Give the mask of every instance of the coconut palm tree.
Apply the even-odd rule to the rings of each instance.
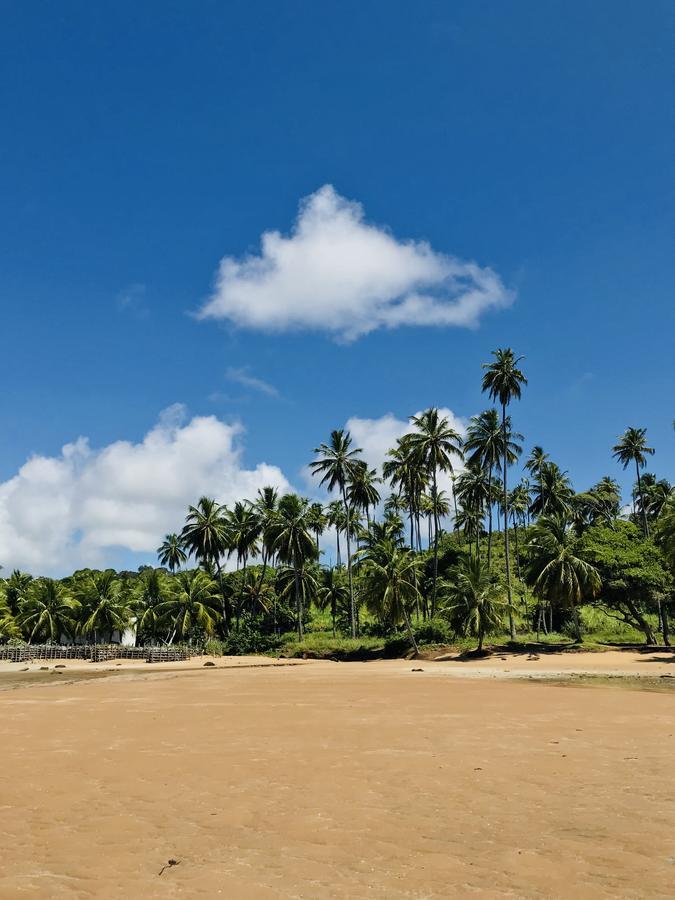
[[[429,483],[429,473],[424,462],[415,455],[408,433],[397,440],[397,446],[389,450],[387,454],[388,458],[383,465],[383,476],[398,492],[409,515],[410,533],[410,547],[413,551],[415,547],[415,528],[417,532],[417,548],[421,549],[419,518],[421,507],[421,498]]]
[[[321,503],[315,502],[309,506],[307,515],[310,528],[314,534],[317,548],[317,556],[320,557],[321,553],[319,545],[320,538],[325,530],[328,523],[327,516]]]
[[[534,477],[539,481],[539,492],[540,496],[544,496],[544,489],[542,481],[542,472],[545,464],[549,463],[549,455],[544,451],[542,447],[538,445],[533,447],[523,467]]]
[[[547,515],[568,515],[571,509],[574,492],[567,472],[563,472],[555,462],[544,462],[539,472],[539,479],[536,485],[530,507],[531,514],[536,516]]]
[[[392,540],[385,540],[371,547],[363,554],[361,578],[363,596],[369,611],[382,622],[391,625],[397,625],[403,620],[416,655],[418,654],[418,647],[411,625],[410,616],[412,609],[420,602],[416,572],[418,561],[411,550],[400,547]]]
[[[226,631],[230,628],[231,613],[224,589],[221,559],[228,551],[229,541],[229,533],[226,507],[222,506],[213,498],[202,496],[196,506],[189,507],[185,525],[181,533],[181,539],[185,548],[202,564],[207,567],[215,567],[221,591],[222,599],[221,603],[223,624]]]
[[[160,606],[167,598],[167,588],[166,579],[158,569],[148,568],[141,573],[134,586],[132,604],[135,616],[136,644],[140,638],[154,639],[160,626],[161,618]]]
[[[5,596],[6,602],[12,615],[14,615],[18,612],[22,602],[28,596],[28,590],[33,580],[32,574],[24,573],[15,568],[5,583]]]
[[[38,578],[32,582],[22,602],[17,618],[17,624],[22,631],[27,634],[29,643],[36,639],[57,642],[63,637],[73,637],[76,625],[76,615],[79,605],[69,593],[63,584],[50,578]]]
[[[345,514],[349,527],[349,515],[350,507],[347,495],[347,487],[358,475],[360,464],[358,457],[361,449],[353,448],[350,433],[343,430],[333,430],[329,444],[322,444],[314,450],[319,457],[309,464],[312,474],[321,476],[320,485],[326,485],[329,491],[340,490]],[[356,613],[354,599],[351,552],[350,530],[348,526],[345,531],[347,544],[347,562],[350,602],[351,626],[352,637],[356,637]]]
[[[642,510],[642,522],[645,536],[649,537],[649,529],[643,497],[640,470],[645,467],[647,455],[653,455],[655,450],[647,445],[645,428],[635,428],[629,427],[620,438],[618,443],[612,449],[612,454],[622,465],[624,471],[632,461],[635,465],[637,477],[638,494]]]
[[[658,519],[656,525],[655,534],[655,538],[669,566],[675,573],[675,493],[671,493],[663,505]]]
[[[213,634],[221,614],[218,609],[220,594],[218,585],[207,573],[200,570],[179,572],[172,581],[167,598],[158,607],[158,614],[170,623],[171,631],[168,643],[172,643],[176,636],[184,640],[189,638],[196,632],[209,636]]]
[[[272,546],[280,561],[292,569],[296,573],[293,581],[296,604],[298,640],[303,640],[303,609],[301,587],[301,580],[305,572],[305,564],[315,560],[317,556],[317,548],[312,536],[308,519],[308,501],[293,494],[287,494],[279,500],[278,513],[270,527]]]
[[[449,619],[456,631],[465,635],[469,634],[478,638],[477,652],[482,652],[485,636],[500,629],[502,625],[502,617],[506,605],[503,601],[500,587],[496,578],[487,565],[483,564],[477,556],[467,555],[461,558],[457,565],[450,570],[448,581],[441,589],[441,613]]]
[[[80,634],[87,636],[93,635],[96,644],[100,634],[105,635],[109,641],[115,631],[119,631],[121,636],[129,624],[131,615],[130,599],[123,589],[123,585],[112,569],[100,572],[92,571],[76,581],[73,592],[82,609],[79,625]]]
[[[164,541],[157,551],[159,559],[160,565],[168,567],[172,574],[187,561],[187,554],[184,548],[182,539],[176,533],[166,534]]]
[[[380,502],[380,494],[375,485],[381,481],[375,469],[370,469],[365,462],[360,462],[355,468],[348,482],[347,491],[347,498],[352,509],[364,511],[369,527],[370,525],[370,510]]]
[[[340,534],[347,529],[347,516],[342,502],[336,500],[329,503],[326,509],[326,515],[328,524],[335,528],[336,536],[336,564],[339,569],[342,564],[341,555]]]
[[[544,515],[533,527],[527,546],[529,560],[526,578],[535,595],[552,605],[556,603],[571,610],[573,618],[576,640],[581,642],[582,638],[577,606],[585,599],[595,597],[601,589],[601,580],[596,567],[577,556],[576,538],[566,518],[560,515],[552,516]]]
[[[464,449],[469,465],[482,467],[487,471],[488,497],[492,497],[493,474],[498,468],[506,450],[510,464],[515,463],[523,448],[516,442],[523,439],[521,434],[511,432],[509,416],[505,428],[500,422],[497,410],[492,407],[471,419],[464,445]],[[488,546],[487,565],[491,567],[492,533],[493,528],[492,513],[492,502],[488,502]],[[504,445],[504,437],[506,433],[506,449]]]
[[[462,460],[462,437],[451,427],[447,418],[439,415],[438,408],[429,408],[418,416],[412,417],[411,421],[415,430],[410,433],[408,440],[412,455],[427,471],[431,479],[431,495],[434,506],[434,546],[433,557],[434,561],[431,606],[431,616],[435,615],[437,592],[438,568],[438,544],[440,529],[437,503],[438,493],[438,475],[442,472],[453,473],[453,457]]]
[[[268,486],[258,490],[256,499],[253,505],[255,513],[258,519],[258,524],[260,532],[262,553],[262,566],[258,585],[261,590],[264,582],[271,551],[269,529],[277,513],[278,505],[278,492],[276,488]]]
[[[503,499],[505,550],[505,560],[508,600],[509,623],[511,639],[515,641],[515,628],[513,616],[509,543],[507,474],[509,459],[507,428],[507,407],[513,399],[520,399],[523,386],[527,384],[527,380],[522,371],[518,368],[518,364],[523,357],[515,357],[512,348],[500,349],[493,351],[494,361],[483,365],[484,373],[482,384],[482,392],[487,392],[491,399],[498,400],[502,407],[503,452]]]
[[[320,611],[330,607],[331,614],[333,638],[336,636],[336,623],[338,612],[342,609],[349,610],[349,597],[348,586],[344,577],[343,570],[333,567],[320,569],[319,586],[315,602]]]

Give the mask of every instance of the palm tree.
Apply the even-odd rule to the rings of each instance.
[[[574,493],[568,474],[562,471],[555,462],[545,462],[539,473],[539,478],[530,507],[530,512],[535,516],[548,515],[567,515],[570,511]]]
[[[500,588],[496,578],[487,565],[483,564],[477,556],[467,555],[462,557],[458,563],[450,572],[448,582],[442,591],[443,604],[442,611],[450,620],[456,630],[463,634],[470,634],[478,638],[477,652],[482,653],[485,635],[500,630],[502,623],[502,611],[505,605],[501,598]]]
[[[527,513],[529,508],[530,500],[530,495],[529,486],[526,481],[522,481],[510,492],[509,499],[509,508],[511,519],[514,529],[516,561],[516,570],[518,578],[520,579],[520,560],[518,536],[518,525],[524,527]]]
[[[321,569],[319,586],[317,594],[316,603],[319,609],[323,610],[329,607],[331,611],[332,629],[333,637],[336,637],[336,621],[339,609],[348,608],[349,596],[348,587],[345,581],[342,570],[334,567]]]
[[[656,526],[656,530],[655,537],[669,566],[675,573],[675,493],[671,493],[665,502],[661,510]]]
[[[540,496],[544,496],[544,490],[542,478],[542,472],[545,464],[549,462],[549,455],[544,451],[542,447],[537,445],[533,447],[525,463],[524,467],[534,478],[538,479]]]
[[[278,507],[278,492],[276,488],[268,486],[258,490],[254,508],[260,531],[262,551],[262,567],[258,587],[262,589],[269,561],[271,549],[271,543],[269,529],[276,516]]]
[[[133,589],[133,605],[135,616],[136,644],[140,637],[154,639],[157,633],[161,618],[160,605],[166,600],[167,588],[164,578],[158,569],[148,568],[142,572]]]
[[[646,444],[646,429],[629,427],[620,438],[618,443],[612,449],[613,456],[622,464],[624,471],[631,462],[635,463],[637,478],[638,493],[642,510],[643,528],[645,537],[649,537],[649,530],[642,492],[640,469],[646,465],[646,456],[654,454],[655,450]]]
[[[506,450],[510,465],[515,462],[522,449],[515,441],[522,440],[522,435],[510,431],[510,417],[504,428],[500,423],[497,409],[491,408],[472,418],[467,431],[464,447],[468,464],[483,467],[487,472],[488,489],[487,496],[492,497],[493,472],[498,468]],[[488,552],[487,565],[491,567],[492,533],[492,499],[488,504]],[[506,433],[506,449],[504,445],[504,437]]]
[[[360,462],[355,468],[349,480],[347,490],[347,498],[352,509],[362,510],[366,515],[368,526],[370,526],[370,509],[376,507],[380,500],[380,494],[375,485],[381,482],[375,469],[370,469],[365,462]]]
[[[218,504],[215,499],[202,496],[196,506],[189,507],[185,525],[181,533],[182,544],[205,566],[215,566],[221,591],[222,599],[221,603],[223,623],[227,631],[230,625],[230,615],[229,604],[226,599],[222,575],[221,558],[228,551],[229,534],[226,508]]]
[[[505,545],[505,559],[508,601],[509,622],[511,639],[515,640],[515,628],[513,616],[509,543],[507,473],[509,457],[506,410],[512,399],[520,399],[523,385],[527,385],[527,380],[522,371],[518,368],[518,364],[523,357],[515,357],[511,348],[493,350],[494,362],[483,365],[484,373],[481,390],[488,393],[491,399],[500,401],[502,410],[503,452],[503,502]]]
[[[429,408],[418,416],[411,418],[415,430],[409,436],[409,444],[413,456],[429,472],[431,479],[431,494],[434,507],[434,562],[431,607],[431,616],[435,615],[437,591],[438,565],[438,544],[440,528],[437,503],[438,492],[437,479],[440,472],[453,472],[452,458],[455,456],[462,460],[462,439],[458,432],[451,428],[448,419],[439,415],[438,408]]]
[[[29,588],[34,578],[30,574],[22,572],[15,568],[5,583],[5,596],[7,604],[12,615],[17,613],[23,600],[27,597]]]
[[[312,536],[308,519],[308,501],[293,494],[287,494],[279,500],[278,514],[270,527],[272,546],[280,561],[292,568],[295,574],[293,582],[294,586],[296,605],[298,639],[303,640],[303,608],[301,592],[301,578],[304,572],[304,564],[317,558],[317,548]]]
[[[320,557],[321,553],[319,546],[320,538],[324,531],[328,523],[327,516],[321,503],[315,502],[310,505],[308,511],[308,518],[309,526],[315,536],[317,548],[317,556]]]
[[[421,551],[421,542],[419,520],[421,505],[421,498],[429,483],[429,473],[423,460],[416,456],[411,441],[411,434],[406,434],[397,440],[397,446],[387,452],[388,457],[383,466],[383,478],[389,481],[392,487],[398,488],[399,495],[404,501],[404,508],[408,511],[410,527],[410,549],[415,550],[415,526],[417,534],[417,548]]]
[[[352,637],[356,638],[356,613],[354,599],[349,520],[349,505],[347,495],[347,485],[358,476],[359,463],[358,456],[360,449],[351,449],[351,435],[343,430],[334,430],[331,434],[330,444],[322,444],[314,451],[320,457],[309,464],[313,475],[321,475],[320,485],[326,485],[329,491],[336,489],[340,491],[348,525],[346,529],[347,551],[347,562],[350,602],[351,626]]]
[[[340,533],[346,530],[347,526],[347,517],[342,502],[336,500],[329,503],[327,507],[327,520],[329,525],[335,528],[336,534],[336,565],[340,568],[342,564],[341,559]]]
[[[172,574],[182,565],[187,561],[187,555],[184,548],[182,539],[176,533],[166,534],[164,541],[157,551],[160,564],[168,567]]]
[[[582,637],[577,607],[584,599],[596,596],[601,589],[601,580],[597,569],[591,564],[577,556],[576,539],[564,516],[542,516],[533,528],[527,547],[529,556],[529,562],[526,577],[535,595],[552,605],[556,603],[572,610],[576,641],[581,641]]]
[[[62,636],[71,637],[75,630],[75,616],[79,606],[61,583],[50,578],[40,578],[33,581],[22,603],[17,619],[17,624],[28,636],[28,643],[37,638],[51,642],[58,642]]]
[[[189,638],[196,629],[208,636],[213,634],[216,625],[221,615],[218,609],[220,593],[218,586],[205,572],[198,570],[179,572],[172,581],[169,595],[158,607],[158,614],[171,622],[172,632],[167,643],[171,644],[176,636],[182,639]]]
[[[115,631],[119,631],[121,636],[129,624],[131,613],[129,600],[120,581],[113,570],[106,570],[101,572],[93,571],[89,573],[81,580],[77,581],[74,589],[75,597],[79,601],[82,611],[82,618],[79,624],[80,633],[84,635],[94,635],[94,642],[98,644],[98,636],[101,632],[110,639]]]
[[[370,611],[382,622],[391,625],[396,625],[403,619],[416,656],[419,651],[410,620],[411,609],[419,602],[416,572],[418,561],[411,550],[400,547],[392,540],[384,540],[363,554],[362,584],[363,596]]]

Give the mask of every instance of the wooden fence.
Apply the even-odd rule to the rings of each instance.
[[[197,649],[189,650],[183,647],[156,646],[150,647],[130,647],[118,645],[48,645],[0,646],[0,660],[15,662],[28,662],[32,660],[89,660],[95,662],[102,662],[120,659],[129,659],[144,660],[149,663],[162,662],[172,662],[186,660],[200,653]]]

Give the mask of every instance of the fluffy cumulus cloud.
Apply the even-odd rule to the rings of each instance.
[[[407,420],[398,418],[390,413],[375,419],[353,417],[348,420],[345,427],[350,432],[355,446],[361,448],[364,457],[372,467],[380,468],[387,457],[387,451],[395,446],[397,440],[405,434],[415,430],[411,419]],[[466,432],[466,422],[447,408],[439,408],[439,415],[447,419],[450,427],[454,429],[463,437]],[[443,489],[447,489],[450,479],[444,479],[447,484],[442,485]],[[457,471],[461,470],[461,465],[458,461],[455,467]],[[421,411],[417,411],[414,416],[419,416]]]
[[[270,484],[284,490],[291,488],[279,467],[262,463],[251,469],[242,467],[240,439],[242,428],[237,424],[227,424],[212,416],[186,419],[184,408],[177,405],[167,410],[139,444],[120,440],[101,449],[93,449],[85,437],[65,446],[57,457],[35,456],[29,459],[14,477],[0,485],[0,561],[6,568],[19,567],[34,573],[63,574],[81,566],[105,566],[115,551],[138,552],[153,555],[164,534],[180,528],[187,506],[206,493],[228,503],[240,498],[254,496],[258,488]]]
[[[298,218],[289,236],[273,231],[262,234],[260,254],[241,258],[225,257],[220,264],[213,294],[200,311],[201,318],[226,319],[239,326],[273,332],[303,329],[326,331],[343,340],[351,340],[379,328],[393,328],[406,325],[475,327],[484,312],[508,305],[514,297],[493,270],[435,251],[428,243],[398,240],[385,228],[366,222],[361,205],[343,198],[328,184],[301,202]]]

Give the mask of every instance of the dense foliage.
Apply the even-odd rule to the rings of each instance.
[[[585,622],[596,615],[642,633],[646,642],[668,641],[673,605],[675,562],[675,492],[668,482],[642,470],[653,453],[643,428],[628,428],[611,451],[620,465],[635,468],[636,480],[629,507],[623,507],[619,486],[610,475],[577,494],[566,472],[538,445],[523,459],[522,436],[512,428],[510,410],[528,381],[511,349],[499,349],[484,369],[482,388],[498,405],[473,417],[463,437],[435,407],[411,419],[411,428],[390,450],[381,472],[369,467],[348,432],[337,430],[316,449],[310,468],[329,495],[326,505],[267,487],[229,507],[206,495],[188,509],[182,529],[166,536],[157,553],[161,568],[143,567],[137,572],[81,570],[59,581],[15,571],[0,581],[0,641],[192,642],[231,653],[264,652],[288,643],[291,631],[304,652],[329,640],[349,653],[374,641],[394,652],[423,642],[442,643],[473,637],[481,650],[487,636],[568,633],[581,641]],[[509,490],[509,470],[522,460],[525,476]],[[323,565],[328,530],[334,543],[333,566]]]

